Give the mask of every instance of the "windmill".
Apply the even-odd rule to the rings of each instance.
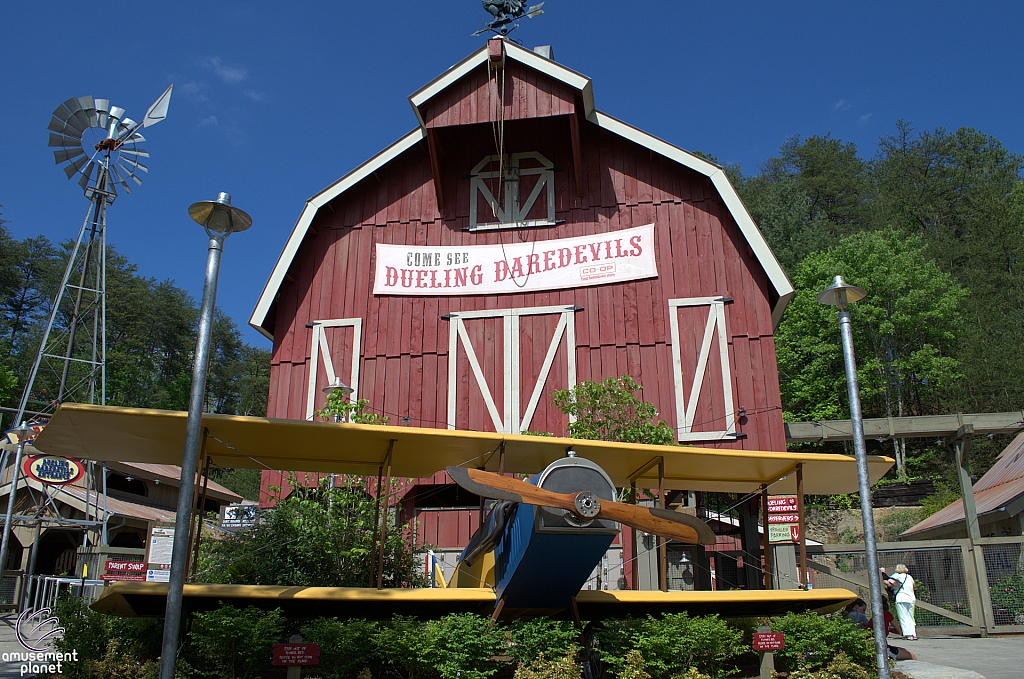
[[[92,96],[73,97],[59,105],[52,115],[48,146],[54,149],[54,161],[62,167],[69,180],[76,177],[90,204],[56,292],[34,361],[19,403],[14,424],[22,423],[26,415],[43,423],[62,401],[105,404],[106,396],[106,212],[118,195],[119,186],[127,194],[142,183],[140,175],[149,171],[142,161],[150,155],[138,144],[146,140],[139,130],[165,120],[173,88],[171,84],[149,108],[140,123],[126,117],[124,109]],[[100,494],[93,463],[89,461],[86,486],[86,519],[81,525],[103,526],[102,542],[106,542],[105,509],[100,508]],[[0,565],[6,561],[23,446],[18,447],[14,465],[14,482],[10,493],[0,552]],[[6,467],[7,450],[0,457],[0,471]],[[36,517],[43,516],[45,505],[36,506]],[[104,505],[106,496],[104,472],[102,494]]]
[[[527,7],[522,0],[482,0],[482,6],[493,18],[485,26],[471,35],[475,36],[490,32],[505,37],[519,26],[518,21],[523,18],[533,18],[544,13],[542,9],[544,2]]]

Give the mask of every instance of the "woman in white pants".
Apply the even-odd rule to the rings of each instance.
[[[897,564],[894,575],[888,580],[887,584],[895,594],[896,611],[905,640],[916,640],[916,624],[914,618],[914,609],[916,601],[914,590],[914,578],[910,576],[906,564]]]

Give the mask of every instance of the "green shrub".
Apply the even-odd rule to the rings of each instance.
[[[624,659],[624,666],[619,675],[618,679],[651,679],[650,675],[645,669],[646,663],[638,650],[632,649],[626,655]]]
[[[506,652],[520,664],[527,663],[543,655],[548,658],[560,658],[566,655],[570,649],[577,646],[579,634],[572,622],[552,620],[542,617],[529,620],[516,620],[505,626],[511,635],[511,646]]]
[[[645,662],[641,669],[655,679],[668,679],[685,675],[691,668],[714,677],[726,676],[735,670],[734,661],[749,650],[743,643],[743,633],[730,625],[716,615],[692,617],[685,613],[666,614],[659,618],[633,619],[606,621],[604,628],[597,632],[602,660],[607,664],[609,672],[621,678],[633,670],[626,663],[630,651],[635,649]]]
[[[846,654],[839,652],[826,667],[813,670],[804,665],[789,674],[789,679],[873,679],[876,674],[855,663],[846,655]]]
[[[773,619],[770,623],[772,630],[784,633],[786,649],[775,654],[776,667],[781,671],[794,671],[802,664],[811,669],[824,668],[842,653],[853,663],[867,667],[874,663],[874,648],[873,639],[870,632],[852,623],[840,614],[824,615],[808,612],[799,614],[789,613],[785,616]]]
[[[990,586],[990,596],[997,624],[1011,625],[1016,624],[1024,624],[1024,569],[1019,569],[1014,573],[1008,574]]]
[[[282,642],[285,633],[286,621],[280,610],[264,611],[254,606],[239,609],[233,606],[222,604],[220,608],[212,611],[194,614],[190,635],[189,657],[201,671],[216,676],[227,676],[239,679],[255,678],[271,668],[272,644]]]
[[[428,624],[426,636],[431,642],[423,654],[423,660],[436,671],[442,679],[485,679],[498,671],[501,665],[490,659],[504,651],[505,633],[492,624],[490,618],[469,613],[449,615]]]
[[[381,624],[372,638],[374,653],[380,663],[380,676],[401,679],[419,679],[430,675],[432,669],[424,658],[432,640],[428,636],[424,624],[414,618],[396,615],[388,624]]]
[[[714,677],[726,676],[734,670],[733,660],[748,650],[743,643],[743,633],[731,627],[716,615],[691,617],[686,613],[666,614],[660,619],[649,617],[643,627],[643,634],[635,640],[635,647],[646,660],[646,669],[654,679],[677,677],[692,668]]]
[[[320,664],[316,671],[322,679],[355,679],[363,669],[377,665],[377,660],[373,645],[369,642],[378,631],[378,624],[359,619],[341,621],[336,618],[316,618],[303,625],[300,629],[300,633],[307,642],[321,645]]]
[[[53,649],[60,652],[78,651],[79,663],[69,663],[64,666],[64,676],[68,679],[91,679],[95,677],[123,676],[127,679],[147,676],[137,672],[133,675],[134,667],[143,667],[160,656],[163,624],[162,619],[146,618],[123,618],[105,615],[91,610],[80,597],[68,596],[59,598],[54,607],[54,614],[65,629],[62,639],[54,640]],[[108,671],[107,664],[112,660],[111,648],[116,648],[117,665]]]
[[[543,651],[533,659],[521,661],[514,672],[514,679],[580,679],[582,672],[582,666],[578,659],[580,647],[574,644],[568,647],[562,655],[552,656],[556,659],[550,660]],[[629,679],[649,679],[648,677],[634,676]]]

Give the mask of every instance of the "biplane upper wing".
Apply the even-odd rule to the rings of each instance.
[[[657,469],[650,461],[664,458],[666,488],[718,492],[750,493],[769,483],[774,494],[795,493],[795,467],[802,463],[806,494],[844,494],[858,491],[855,458],[843,455],[716,449],[679,446],[658,446],[455,430],[270,419],[205,413],[202,424],[207,433],[205,451],[219,467],[375,475],[392,448],[392,473],[399,477],[428,477],[450,465],[534,474],[565,454],[568,448],[600,465],[618,486],[658,487]],[[181,465],[187,412],[63,403],[34,444],[45,453],[85,459]],[[889,457],[869,456],[870,481],[878,481],[894,463]]]

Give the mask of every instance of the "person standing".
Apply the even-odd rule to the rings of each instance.
[[[907,566],[903,564],[896,564],[895,572],[889,579],[887,583],[895,594],[896,610],[905,640],[917,640],[916,633],[916,625],[914,617],[914,610],[916,599],[914,588],[915,580],[909,573]]]

